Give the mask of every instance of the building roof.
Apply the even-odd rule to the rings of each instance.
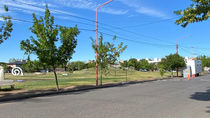
[[[8,65],[21,65],[27,62],[17,61],[16,61],[14,62],[8,63]]]

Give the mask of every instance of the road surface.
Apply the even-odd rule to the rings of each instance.
[[[28,99],[25,99],[0,103],[0,116],[3,118],[210,118],[210,74],[209,74],[194,78],[190,80],[180,78],[176,79],[149,82],[134,84],[127,84],[122,86],[106,88],[69,93],[55,95]]]

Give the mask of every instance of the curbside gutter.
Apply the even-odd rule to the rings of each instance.
[[[0,98],[0,105],[1,103],[2,102],[11,101],[15,100],[28,99],[38,97],[47,96],[51,95],[60,94],[72,92],[75,92],[88,90],[99,89],[111,87],[124,86],[122,85],[135,84],[149,82],[160,80],[170,79],[172,78],[165,78],[163,79],[157,79],[151,80],[135,81],[130,81],[126,83],[126,82],[115,83],[109,84],[105,84],[101,86],[95,86],[82,88],[67,90],[57,91],[42,93],[33,94],[21,95],[14,96],[4,97]]]

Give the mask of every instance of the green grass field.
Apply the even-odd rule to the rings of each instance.
[[[56,87],[54,73],[50,72],[52,73],[48,73],[45,75],[35,75],[32,73],[25,73],[24,76],[14,76],[10,73],[6,73],[5,78],[7,80],[14,80],[15,88],[16,89],[36,90],[44,89],[55,88]],[[78,71],[75,71],[68,76],[63,76],[64,73],[57,73],[58,79],[59,87],[80,86],[81,85],[95,85],[96,81],[95,79],[96,77],[94,68],[90,68],[92,69],[86,69]],[[158,72],[142,72],[134,70],[127,70],[127,81],[139,80],[146,80],[154,78],[162,78]],[[115,68],[111,68],[109,69],[110,73],[106,76],[103,75],[102,83],[119,82],[121,82],[126,81],[126,70],[118,69],[117,67],[116,72],[116,78],[115,75]],[[165,73],[164,77],[165,76],[170,76],[171,73]],[[10,87],[8,86],[4,86],[6,87],[2,87],[2,90]],[[17,80],[25,80],[22,82],[17,82]],[[99,75],[99,79],[98,83],[100,83],[100,72]]]

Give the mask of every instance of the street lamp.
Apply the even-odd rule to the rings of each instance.
[[[178,40],[185,38],[191,37],[191,34],[190,36],[182,37],[183,38],[178,38],[176,42],[176,52],[178,55]]]
[[[190,36],[182,37],[177,39],[176,44],[176,52],[178,55],[178,40],[185,38],[191,37],[191,34]],[[178,76],[178,67],[176,73],[177,71],[177,78]]]
[[[109,3],[110,2],[114,1],[112,0],[109,1],[97,7],[96,12],[96,49],[97,47],[97,43],[98,35],[97,37],[98,33],[98,20],[97,13],[99,8]],[[98,70],[97,57],[97,51],[96,53],[96,86],[98,86]]]

